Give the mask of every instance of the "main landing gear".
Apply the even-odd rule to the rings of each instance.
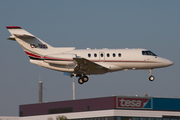
[[[79,84],[83,84],[83,83],[88,81],[89,80],[89,76],[84,75],[86,74],[81,75],[83,74],[75,74],[73,73],[69,76],[72,78],[74,76],[79,77],[78,82]]]
[[[150,81],[154,81],[155,77],[153,76],[152,75],[152,69],[150,69],[149,72],[150,77],[149,78]]]
[[[79,77],[78,82],[79,84],[83,84],[83,83],[88,81],[89,79],[89,77],[88,77],[85,75],[81,77]]]

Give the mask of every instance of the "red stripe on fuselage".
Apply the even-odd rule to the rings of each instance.
[[[35,55],[26,51],[24,52],[29,56],[37,58],[41,58],[41,56]]]

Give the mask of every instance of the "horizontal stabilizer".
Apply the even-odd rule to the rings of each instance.
[[[15,38],[15,36],[10,36],[10,37],[6,39],[16,41]]]
[[[17,34],[13,34],[14,36],[22,39],[31,39],[36,37],[34,36],[24,34],[23,35]]]

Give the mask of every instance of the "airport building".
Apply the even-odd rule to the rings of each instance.
[[[145,97],[138,97],[132,96],[134,97],[120,96],[113,96],[109,97],[95,98],[87,99],[73,100],[65,101],[53,102],[45,103],[41,103],[25,105],[20,105],[19,112],[19,119],[22,120],[60,120],[59,117],[62,116],[66,116],[68,119],[73,120],[180,120],[180,99],[178,98],[167,98]]]

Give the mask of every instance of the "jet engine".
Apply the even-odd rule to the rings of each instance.
[[[75,63],[73,59],[74,58],[78,57],[77,56],[76,54],[72,53],[59,53],[55,54],[52,54],[44,56],[44,62],[52,64],[65,65],[74,65]]]

